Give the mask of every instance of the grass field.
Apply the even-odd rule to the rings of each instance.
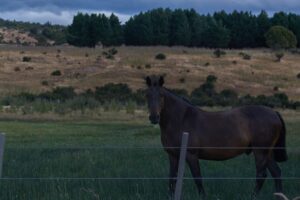
[[[161,149],[159,128],[151,125],[144,119],[133,122],[123,121],[115,122],[95,121],[76,122],[60,121],[47,122],[25,121],[0,121],[0,130],[6,133],[7,139],[5,153],[3,175],[5,179],[0,181],[0,199],[11,200],[89,200],[93,199],[98,200],[147,200],[166,200],[168,180],[149,180],[145,179],[135,180],[114,180],[108,179],[104,180],[90,179],[85,178],[126,178],[130,177],[147,178],[154,178],[167,177],[168,173],[167,154]],[[252,156],[243,155],[234,159],[222,162],[200,161],[201,166],[204,177],[239,177],[250,178],[255,176],[255,168]],[[282,171],[283,177],[300,177],[300,149],[291,149],[300,146],[300,121],[299,112],[290,113],[288,112],[283,114],[287,122],[287,142],[289,158],[288,162],[280,164]],[[235,200],[248,199],[254,186],[254,180],[205,180],[204,184],[209,199],[218,200],[216,199]],[[294,197],[300,194],[300,180],[284,180],[284,190],[287,196]],[[192,180],[184,180],[184,200],[192,200],[197,199],[198,195]],[[263,188],[260,198],[264,200],[273,199],[273,180],[267,180]],[[188,169],[186,169],[186,177],[191,177]],[[146,147],[159,147],[157,148],[144,148]]]

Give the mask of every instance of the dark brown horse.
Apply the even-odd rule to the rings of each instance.
[[[249,154],[253,151],[256,167],[256,185],[252,197],[254,200],[261,189],[267,175],[266,170],[268,169],[274,178],[276,192],[282,192],[281,171],[277,163],[288,160],[285,147],[285,124],[279,113],[275,112],[268,108],[263,106],[245,106],[222,112],[206,112],[193,105],[186,100],[175,95],[167,89],[163,87],[164,81],[163,77],[152,76],[145,79],[148,87],[147,92],[147,96],[148,106],[150,114],[149,118],[151,123],[155,124],[159,123],[161,131],[161,141],[163,146],[169,157],[170,165],[170,175],[169,185],[170,195],[173,196],[175,188],[177,174],[180,149],[175,147],[180,147],[183,132],[189,132],[188,148],[186,160],[189,166],[200,194],[205,199],[205,193],[202,184],[200,169],[198,159],[214,160],[224,160],[232,158],[244,153]]]

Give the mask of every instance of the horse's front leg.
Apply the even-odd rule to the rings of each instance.
[[[187,156],[186,158],[191,171],[193,177],[197,186],[198,190],[199,193],[202,199],[206,199],[206,195],[204,190],[202,182],[202,178],[198,158],[197,156],[191,153],[187,152]]]
[[[178,168],[179,158],[173,155],[169,154],[170,169],[169,170],[169,193],[170,199],[174,199],[174,195],[175,191],[177,176]]]

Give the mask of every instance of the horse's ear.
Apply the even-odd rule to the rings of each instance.
[[[151,85],[151,79],[148,75],[145,79],[147,86],[150,87]]]
[[[161,76],[159,78],[159,86],[162,87],[164,83],[164,78],[165,77]]]

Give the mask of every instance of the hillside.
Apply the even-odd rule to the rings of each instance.
[[[33,46],[39,45],[46,46],[57,44],[61,44],[66,43],[66,27],[58,25],[53,25],[49,23],[44,24],[25,22],[12,21],[8,20],[4,20],[0,18],[0,44],[18,44]]]
[[[18,93],[23,91],[32,92],[38,92],[48,90],[58,86],[74,86],[77,92],[103,85],[110,82],[119,83],[126,83],[134,90],[144,87],[143,77],[152,74],[166,74],[166,87],[173,88],[183,88],[190,92],[204,82],[207,75],[212,74],[218,77],[216,85],[218,90],[227,89],[234,89],[241,95],[247,94],[256,95],[263,94],[268,95],[278,92],[284,92],[293,100],[300,100],[300,79],[296,77],[300,72],[300,55],[286,52],[281,62],[275,62],[275,56],[268,49],[242,50],[226,50],[227,54],[217,59],[213,54],[213,50],[207,49],[176,47],[119,47],[114,59],[108,59],[103,55],[103,51],[108,51],[108,49],[97,48],[93,49],[64,46],[48,47],[30,47],[6,45],[2,45],[0,53],[0,92],[2,96],[7,94]],[[155,55],[159,53],[163,53],[167,56],[166,60],[159,60],[155,59]],[[243,59],[239,52],[248,53],[251,57],[250,61]],[[50,75],[54,70],[59,70],[63,75],[57,76]],[[30,58],[27,63],[23,61],[24,57]],[[278,87],[278,91],[274,91],[274,87]]]

